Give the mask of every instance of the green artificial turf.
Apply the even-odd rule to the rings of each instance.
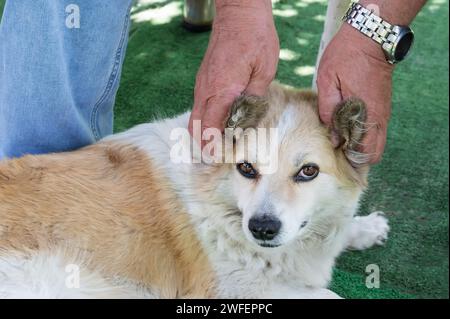
[[[391,230],[390,237],[386,245],[361,252],[348,252],[338,260],[332,287],[338,293],[347,298],[448,298],[448,106],[448,0],[431,0],[415,20],[413,27],[416,33],[416,42],[410,57],[396,68],[394,83],[393,111],[386,151],[382,163],[373,167],[370,176],[370,186],[361,206],[360,213],[365,214],[377,210],[383,210],[390,220]],[[156,116],[174,115],[191,107],[195,75],[207,45],[209,33],[193,34],[179,28],[182,18],[180,13],[161,25],[158,21],[134,22],[116,105],[116,130],[120,131],[138,123],[150,120]],[[275,18],[281,44],[288,59],[280,60],[277,77],[282,82],[299,87],[310,87],[326,6],[326,0],[285,1],[275,3]],[[367,264],[377,264],[380,269],[380,288],[367,289],[365,285]],[[172,2],[154,2],[149,9],[166,6]]]
[[[391,227],[390,237],[386,245],[360,252],[348,252],[338,259],[331,288],[345,298],[448,298],[448,204],[449,200],[448,179],[449,147],[448,130],[448,0],[429,0],[427,5],[418,16],[413,25],[416,35],[416,41],[411,55],[396,68],[394,79],[393,109],[387,145],[383,161],[371,169],[368,190],[362,201],[360,213],[367,214],[376,210],[383,210],[389,219]],[[156,117],[176,115],[192,106],[195,75],[207,45],[209,33],[194,34],[180,28],[182,1],[147,0],[144,5],[134,7],[132,16],[133,22],[120,88],[116,99],[115,118],[115,131],[121,131],[139,123],[146,122]],[[282,48],[286,54],[284,59],[280,60],[277,78],[282,82],[299,87],[309,87],[326,9],[326,0],[280,0],[274,4],[276,24]],[[366,268],[368,264],[377,264],[380,270],[380,288],[365,288]],[[155,12],[160,10],[156,18],[145,18],[143,13]]]

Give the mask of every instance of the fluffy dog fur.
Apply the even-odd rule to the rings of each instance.
[[[364,105],[356,99],[341,105],[335,116],[335,128],[341,140],[340,147],[333,147],[328,130],[319,121],[316,96],[312,93],[292,89],[273,84],[266,99],[242,98],[235,104],[228,125],[232,127],[276,127],[279,133],[278,139],[271,140],[276,146],[279,162],[277,171],[254,180],[246,179],[236,171],[236,164],[175,164],[170,159],[170,151],[175,142],[170,139],[171,129],[187,127],[189,113],[175,118],[138,126],[75,152],[34,156],[0,162],[0,297],[63,298],[193,298],[229,297],[246,298],[333,298],[338,296],[325,288],[330,280],[335,259],[345,248],[364,249],[387,239],[387,220],[379,213],[354,218],[360,196],[365,188],[368,169],[356,148],[363,137]],[[277,216],[283,225],[275,248],[261,247],[248,230],[248,219],[262,213]],[[296,184],[291,178],[302,165],[311,161],[320,167],[319,175],[314,180]],[[71,272],[66,266],[75,264],[79,269],[79,288],[66,285]],[[237,161],[248,160],[246,153],[240,151],[245,138],[237,138],[234,146]]]

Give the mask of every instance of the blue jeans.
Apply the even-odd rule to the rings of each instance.
[[[113,123],[113,107],[117,90],[128,37],[130,7],[132,0],[7,0],[0,27],[0,159],[5,158],[18,157],[28,153],[36,154],[72,150],[94,142],[104,136],[112,133]]]

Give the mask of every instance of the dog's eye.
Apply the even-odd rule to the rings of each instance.
[[[257,172],[250,163],[246,162],[242,162],[244,163],[237,164],[237,169],[244,177],[251,178],[256,178],[258,173]]]
[[[300,181],[308,181],[313,179],[317,176],[319,172],[319,168],[317,165],[313,164],[307,164],[303,166],[295,177],[294,176],[295,181],[299,182]]]

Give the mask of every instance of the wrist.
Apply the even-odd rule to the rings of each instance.
[[[263,29],[267,26],[273,26],[272,7],[271,0],[250,0],[246,1],[238,0],[215,0],[216,12],[216,16],[214,20],[213,28],[215,28],[239,31],[240,30],[260,28]]]
[[[409,52],[414,41],[414,33],[409,26],[398,25],[388,20],[380,14],[380,7],[377,5],[387,5],[385,1],[381,0],[369,5],[364,6],[366,1],[362,0],[351,4],[343,19],[345,21],[342,30],[345,35],[354,35],[349,43],[354,47],[357,40],[364,39],[365,41],[358,41],[361,50],[380,61],[381,57],[380,51],[384,55],[387,62],[393,64],[403,60]],[[393,0],[388,5],[395,5],[397,0]],[[354,29],[358,31],[357,33],[349,29]]]
[[[412,21],[423,6],[426,2],[426,0],[408,0],[407,3],[403,0],[359,0],[359,4],[367,8],[375,10],[380,17],[384,20],[394,25],[402,25],[406,26],[411,24]]]

